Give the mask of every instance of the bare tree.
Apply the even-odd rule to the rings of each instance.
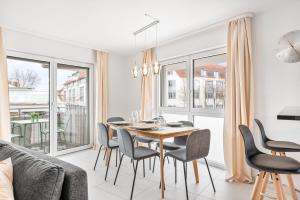
[[[41,80],[41,79],[37,73],[38,72],[36,72],[32,70],[28,69],[25,71],[17,69],[16,68],[12,74],[11,79],[11,80],[14,84],[16,87],[23,88],[34,88]]]

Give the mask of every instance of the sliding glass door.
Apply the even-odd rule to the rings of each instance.
[[[10,109],[11,133],[11,139],[13,143],[38,151],[55,155],[66,153],[90,147],[91,145],[92,132],[91,107],[92,103],[90,98],[91,92],[91,75],[92,66],[88,64],[68,61],[18,53],[11,53],[7,59]]]
[[[50,152],[49,136],[50,130],[50,109],[49,105],[50,99],[50,63],[48,62],[25,59],[13,57],[8,57],[7,61],[8,69],[9,100],[10,104],[11,137],[12,142],[25,147],[46,153]]]
[[[56,103],[56,108],[57,124],[56,128],[57,140],[57,151],[59,151],[90,144],[89,125],[89,68],[85,68],[76,66],[58,63],[57,66]]]

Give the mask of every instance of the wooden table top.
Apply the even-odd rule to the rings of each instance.
[[[160,126],[159,125],[158,130],[138,130],[132,127],[132,125],[128,126],[118,126],[111,124],[108,123],[112,129],[124,128],[125,129],[138,135],[151,138],[155,138],[160,139],[176,137],[181,136],[188,135],[194,131],[200,129],[193,127],[184,126],[176,127]]]

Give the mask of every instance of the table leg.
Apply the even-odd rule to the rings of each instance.
[[[164,155],[163,140],[161,137],[160,142],[160,166],[161,182],[161,198],[164,199],[164,187],[165,189],[164,180],[164,161],[163,163]]]
[[[195,178],[197,185],[199,183],[199,179],[198,168],[198,164],[197,160],[194,160],[193,163],[194,172]]]

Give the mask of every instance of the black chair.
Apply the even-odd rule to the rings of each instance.
[[[139,161],[142,160],[153,157],[158,156],[160,156],[158,152],[152,149],[145,147],[134,147],[134,142],[131,136],[127,130],[123,129],[118,129],[117,134],[118,132],[118,141],[120,150],[122,153],[121,159],[119,165],[114,182],[114,186],[116,183],[119,172],[124,156],[125,155],[128,157],[132,160],[133,160],[132,165],[133,163],[134,177],[131,192],[130,200],[132,200],[137,170]],[[136,161],[136,164],[134,164],[134,161]]]
[[[187,135],[185,136],[175,137],[173,142],[165,142],[163,145],[164,150],[167,151],[172,151],[177,150],[183,148],[185,148],[186,142],[188,137]],[[187,121],[178,121],[184,125],[182,126],[187,126],[192,127],[194,126],[193,122]],[[175,159],[174,163],[175,171],[175,185],[177,182],[177,162]],[[154,158],[154,162],[152,171],[154,174],[156,158]],[[157,143],[156,150],[159,148],[160,144],[161,143]]]
[[[107,178],[107,176],[110,162],[112,151],[113,150],[115,149],[116,153],[116,163],[117,161],[118,149],[119,147],[118,142],[114,140],[109,140],[108,131],[106,125],[102,123],[98,123],[98,141],[101,145],[98,152],[94,167],[94,171],[95,170],[98,160],[101,150],[102,147],[104,147],[109,150],[108,160],[106,172],[105,177],[105,181]]]
[[[189,198],[188,194],[187,181],[187,163],[191,161],[197,160],[203,158],[205,161],[206,165],[210,178],[211,182],[214,192],[216,191],[210,171],[209,166],[207,162],[206,157],[208,155],[210,146],[210,130],[206,129],[203,130],[198,130],[191,133],[192,134],[188,136],[186,143],[186,148],[168,152],[165,155],[164,160],[164,162],[166,157],[171,157],[182,162],[183,162],[184,176],[185,180],[186,196],[188,200]]]
[[[107,119],[107,123],[121,121],[125,121],[125,119],[121,117],[111,117]],[[113,130],[113,139],[116,139],[117,135],[117,131],[115,130]],[[109,129],[109,124],[108,127]]]
[[[251,199],[259,199],[265,192],[270,174],[271,175],[276,191],[278,200],[285,199],[285,195],[283,191],[280,179],[279,174],[300,174],[300,163],[292,158],[288,157],[279,156],[266,154],[258,150],[255,144],[253,136],[250,130],[247,126],[243,125],[239,125],[239,129],[243,137],[245,148],[246,161],[249,166],[255,169],[259,170],[254,187],[252,193]]]
[[[275,141],[268,138],[265,132],[263,125],[260,120],[256,119],[254,119],[258,126],[259,127],[262,139],[262,146],[267,149],[270,150],[273,155],[279,154],[277,155],[282,156],[286,156],[285,152],[300,152],[300,145],[296,143],[288,141]],[[287,178],[289,187],[292,195],[294,199],[297,199],[297,196],[295,186],[292,178],[290,174],[287,174]]]

